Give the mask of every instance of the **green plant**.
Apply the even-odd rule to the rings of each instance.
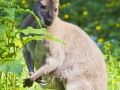
[[[16,61],[16,56],[20,49],[20,47],[15,45],[16,38],[17,39],[18,39],[16,35],[15,36],[16,27],[16,23],[15,19],[16,13],[16,7],[17,9],[16,1],[14,0],[8,2],[8,1],[1,0],[0,2],[1,6],[0,7],[0,11],[2,15],[0,15],[0,48],[1,46],[0,51],[0,90],[4,89],[9,90],[7,89],[12,89],[14,90],[16,86],[15,83],[16,85],[16,75],[19,76],[20,76],[23,68],[22,64],[17,60]]]
[[[5,89],[5,90],[9,90],[10,89],[15,90],[15,88],[20,87],[16,84],[18,80],[17,77],[20,77],[21,73],[23,70],[23,65],[19,62],[21,61],[16,60],[16,57],[20,50],[21,50],[22,46],[22,44],[17,45],[17,41],[21,41],[20,40],[18,36],[20,32],[21,32],[27,35],[27,34],[31,33],[36,34],[42,34],[42,36],[36,36],[23,38],[22,43],[25,44],[31,41],[32,40],[42,40],[46,38],[48,38],[55,41],[63,43],[65,43],[65,42],[61,40],[54,36],[51,36],[45,28],[42,28],[42,26],[39,19],[38,18],[33,12],[28,9],[25,10],[19,7],[20,6],[16,4],[16,0],[11,0],[7,1],[1,0],[0,3],[1,4],[0,9],[1,12],[0,17],[0,50],[0,90]],[[17,29],[16,24],[16,17],[19,12],[26,12],[30,13],[35,17],[37,22],[40,27],[40,29],[35,29],[31,27],[26,28],[28,29],[19,30]]]

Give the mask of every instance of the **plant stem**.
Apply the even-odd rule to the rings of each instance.
[[[0,90],[2,90],[2,85],[1,81],[2,75],[2,71],[0,71]]]
[[[15,83],[16,75],[14,73],[13,75],[12,78],[13,76],[12,83],[12,90],[15,90]]]
[[[8,77],[9,73],[6,73],[6,90],[8,90]]]
[[[42,26],[40,22],[42,21],[35,15],[33,11],[28,10],[30,9],[23,10],[25,9],[19,9],[18,12],[22,12],[22,11],[24,12],[28,12],[34,16],[36,20],[40,27],[41,29],[42,27]]]

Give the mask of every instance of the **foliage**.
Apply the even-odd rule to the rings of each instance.
[[[7,2],[8,1],[1,0],[0,3],[1,4],[0,9],[1,14],[0,17],[0,48],[1,46],[0,51],[0,90],[4,89],[8,90],[8,88],[14,89],[15,87],[15,82],[16,84],[15,78],[16,80],[16,75],[19,76],[20,76],[22,71],[23,67],[21,63],[15,59],[16,56],[19,51],[20,47],[15,45],[15,40],[17,39],[15,33],[16,27],[15,29],[16,25],[16,19],[15,21],[16,10],[17,6],[16,5],[15,0],[14,0]],[[3,75],[5,77],[3,81],[2,79]]]
[[[35,29],[31,27],[28,27],[27,29],[25,29],[18,31],[19,34],[21,32],[24,33],[25,35],[29,35],[29,34],[36,34],[36,36],[33,36],[31,37],[30,35],[29,37],[25,37],[25,38],[23,37],[23,40],[22,43],[26,44],[27,43],[33,40],[42,40],[46,38],[56,41],[56,42],[61,42],[62,43],[65,44],[65,42],[63,40],[61,40],[57,37],[56,36],[51,36],[50,33],[48,33],[48,31],[46,30],[46,28],[41,28],[41,29]],[[41,34],[42,34],[42,35]],[[41,35],[41,36],[40,35]]]

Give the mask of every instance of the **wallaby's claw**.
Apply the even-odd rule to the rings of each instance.
[[[46,81],[45,80],[41,80],[39,84],[42,86],[46,86]]]
[[[31,87],[33,85],[33,81],[30,80],[30,78],[25,78],[27,79],[23,79],[23,87],[28,87],[26,86]]]
[[[40,77],[35,80],[41,87],[45,87],[46,85],[46,81],[41,78],[43,77]]]

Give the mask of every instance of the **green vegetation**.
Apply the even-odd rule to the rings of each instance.
[[[120,39],[119,34],[120,36],[120,11],[119,13],[120,7],[120,0],[68,0],[60,0],[59,13],[59,17],[63,20],[73,23],[81,27],[85,32],[89,34],[89,35],[96,43],[99,46],[103,53],[105,57],[108,73],[108,89],[106,90],[119,90],[120,88],[120,42],[119,44]],[[29,76],[27,70],[26,65],[21,52],[22,45],[20,41],[19,37],[19,33],[22,32],[27,34],[33,31],[33,28],[28,28],[23,31],[22,29],[20,32],[19,28],[24,18],[30,13],[34,15],[39,24],[41,28],[39,28],[43,31],[38,33],[46,34],[44,35],[46,36],[38,37],[31,37],[26,39],[22,43],[26,43],[31,40],[37,39],[41,40],[45,38],[49,38],[56,41],[60,42],[65,43],[64,41],[60,40],[56,37],[54,36],[50,36],[46,29],[41,27],[40,22],[33,12],[28,9],[32,9],[34,1],[36,0],[0,0],[0,52],[0,90],[39,90],[40,86],[36,83],[34,83],[33,87],[29,88],[23,88],[23,79]],[[35,32],[38,29],[34,29]],[[46,90],[50,90],[48,89],[43,89]]]

